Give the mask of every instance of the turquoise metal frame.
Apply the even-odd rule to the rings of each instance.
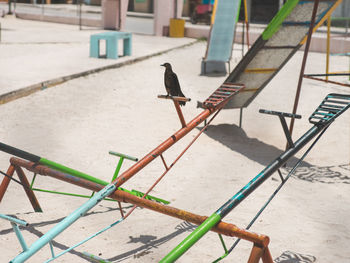
[[[28,226],[28,223],[22,220],[9,216],[2,214],[0,214],[0,218],[10,221],[10,222],[15,233],[18,239],[23,250],[24,251],[28,250],[28,247],[26,243],[20,230],[18,225],[24,226]]]
[[[27,260],[39,250],[46,245],[50,243],[53,239],[81,217],[85,215],[89,210],[95,206],[106,197],[113,193],[116,189],[116,185],[110,184],[97,193],[94,196],[68,216],[59,223],[36,241],[27,249],[13,259],[10,263],[21,263]]]

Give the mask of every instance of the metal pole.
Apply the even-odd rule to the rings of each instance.
[[[326,82],[328,82],[329,66],[330,50],[330,32],[331,20],[331,16],[329,16],[327,20],[327,39],[326,56]]]
[[[81,217],[85,215],[88,211],[96,205],[102,200],[109,195],[115,191],[116,189],[115,185],[110,184],[97,193],[90,199],[84,204],[64,219],[35,242],[27,249],[29,250],[24,251],[12,260],[11,263],[22,263],[28,259],[39,250],[44,246],[50,242],[58,235],[61,233]]]
[[[8,13],[7,14],[11,15],[12,14],[11,7],[12,0],[8,0]]]
[[[300,95],[302,82],[306,63],[312,36],[317,11],[319,2],[319,0],[315,0],[311,19],[310,24],[309,30],[303,58],[299,78],[296,94],[293,109],[292,114],[296,114],[297,109]],[[291,118],[290,126],[289,129],[291,136],[293,131],[294,125],[294,118]],[[287,143],[286,148],[289,147]]]
[[[172,207],[168,205],[164,205],[153,201],[138,197],[127,192],[118,190],[111,194],[110,197],[118,201],[129,203],[157,212],[183,220],[199,225],[205,221],[208,217],[194,214],[190,212]],[[22,167],[38,174],[55,178],[62,181],[66,182],[97,192],[101,190],[104,186],[82,179],[77,178],[52,169],[42,165],[35,165],[34,163],[25,161],[12,156],[10,162],[14,165]],[[227,236],[235,236],[258,244],[265,245],[268,243],[268,237],[243,230],[234,225],[223,222],[220,222],[211,230]]]
[[[79,30],[82,30],[82,0],[79,0]]]
[[[159,262],[173,262],[183,255],[183,254],[214,226],[221,220],[239,204],[251,193],[257,188],[276,171],[291,157],[294,155],[325,127],[315,125],[308,131],[295,143],[295,147],[288,149],[277,158],[255,177],[245,186],[222,206],[214,213],[202,224],[186,238],[176,247],[167,255]]]
[[[245,17],[246,31],[247,45],[249,50],[249,26],[248,17],[247,4],[247,0],[244,0],[244,11]]]

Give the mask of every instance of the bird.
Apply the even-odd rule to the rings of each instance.
[[[164,81],[165,87],[167,94],[167,96],[171,95],[172,96],[184,97],[185,99],[185,95],[182,92],[180,86],[176,73],[175,74],[172,70],[172,67],[170,63],[165,63],[160,66],[166,67],[165,68],[164,77]],[[187,103],[184,101],[179,101],[180,106],[183,106]]]

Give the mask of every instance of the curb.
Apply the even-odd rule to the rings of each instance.
[[[69,75],[45,81],[35,84],[22,88],[0,95],[0,105],[4,104],[9,102],[23,97],[28,96],[36,92],[61,84],[70,80],[96,73],[107,70],[112,69],[118,68],[124,66],[129,65],[146,60],[152,57],[158,56],[172,51],[178,49],[190,46],[200,41],[199,40],[195,40],[191,42],[180,46],[179,46],[162,51],[132,59],[122,62],[93,69],[87,70],[82,72]]]

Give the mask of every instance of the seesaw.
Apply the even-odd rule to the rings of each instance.
[[[213,227],[219,222],[274,173],[278,171],[282,181],[281,184],[272,195],[247,227],[248,230],[286,181],[300,164],[301,162],[335,119],[350,107],[350,95],[333,94],[329,94],[309,118],[309,122],[314,125],[302,136],[295,142],[292,141],[289,131],[288,131],[284,117],[288,117],[301,118],[292,114],[272,111],[260,110],[261,113],[276,115],[279,117],[289,145],[289,148],[272,162],[238,192],[233,196],[216,211],[194,231],[167,255],[159,262],[172,262],[176,260],[180,257]],[[298,152],[317,135],[318,136],[301,158],[294,166],[285,179],[279,170],[287,161]],[[264,262],[273,262],[265,256],[264,247],[254,246],[251,256],[248,262],[257,262],[261,256]],[[231,249],[227,251],[222,258],[229,254],[236,245],[236,242]]]
[[[252,242],[253,246],[248,262],[257,262],[260,258],[265,262],[273,262],[268,248],[269,240],[267,236],[256,234],[221,221],[224,217],[275,172],[290,158],[294,155],[316,136],[315,140],[286,178],[281,175],[282,183],[253,220],[252,224],[305,157],[333,121],[341,114],[350,107],[350,95],[329,94],[311,116],[309,120],[313,127],[294,143],[291,139],[287,129],[283,128],[289,144],[289,148],[268,166],[214,213],[208,218],[142,198],[136,196],[117,188],[133,176],[134,172],[142,169],[139,162],[149,163],[167,149],[166,142],[168,143],[168,148],[179,139],[181,135],[184,136],[189,127],[195,127],[196,121],[200,123],[205,115],[216,112],[225,106],[225,102],[235,93],[230,93],[226,98],[217,99],[229,88],[221,87],[203,103],[207,109],[146,156],[107,186],[99,185],[83,178],[76,181],[74,177],[40,164],[11,157],[11,165],[21,167],[36,173],[54,177],[61,180],[72,183],[96,192],[88,201],[46,233],[29,247],[23,246],[24,251],[10,262],[24,262],[49,243],[53,252],[51,243],[53,239],[106,197],[110,197],[116,200],[130,203],[200,225],[192,234],[162,260],[162,262],[173,262],[184,253],[207,232],[211,230],[225,235],[237,237]],[[52,254],[52,258],[48,262],[58,257],[123,221],[129,215],[126,215],[112,224],[58,255]],[[262,110],[260,112],[279,116],[283,127],[285,122],[285,117],[299,118],[299,116],[292,115],[285,113]],[[233,250],[228,250],[223,257],[228,254]],[[237,86],[236,91],[243,87]],[[202,130],[208,126],[209,122]]]

